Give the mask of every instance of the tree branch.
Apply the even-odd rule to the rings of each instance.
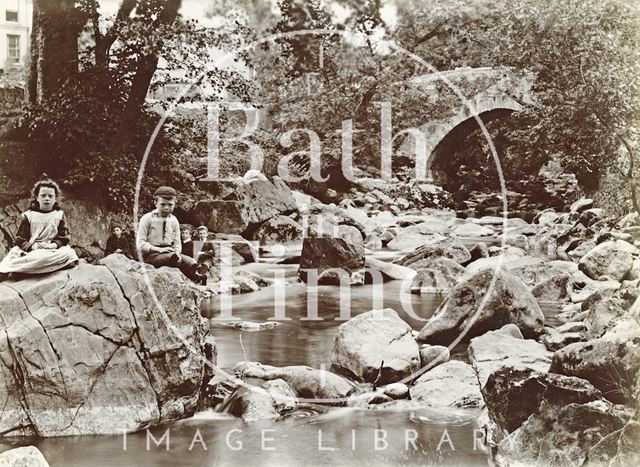
[[[101,34],[99,30],[97,18],[94,21],[95,38],[96,46],[95,56],[96,58],[96,65],[101,67],[106,68],[108,64],[108,58],[110,49],[118,36],[118,32],[136,6],[136,0],[122,0],[122,2],[117,13],[114,23],[103,36]]]

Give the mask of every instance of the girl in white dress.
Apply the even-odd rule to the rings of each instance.
[[[35,199],[31,204],[30,209],[22,214],[21,221],[15,239],[14,246],[0,263],[0,279],[6,278],[8,273],[37,274],[47,273],[74,266],[79,261],[75,252],[69,245],[69,233],[64,214],[57,201],[60,195],[60,188],[53,180],[46,178],[35,184],[32,192]]]

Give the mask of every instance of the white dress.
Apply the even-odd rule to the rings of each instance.
[[[0,273],[15,273],[38,274],[52,272],[66,267],[79,260],[76,253],[70,246],[66,245],[56,249],[40,249],[25,251],[18,246],[14,246],[0,263]],[[29,243],[33,244],[37,242],[50,242],[55,239],[58,234],[58,227],[63,217],[63,210],[55,210],[48,212],[41,212],[29,210],[23,214],[30,223],[30,236]]]

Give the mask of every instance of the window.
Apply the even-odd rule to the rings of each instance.
[[[20,35],[7,35],[7,42],[8,46],[7,59],[9,63],[19,63],[21,54],[20,51]]]
[[[8,22],[18,22],[18,13],[17,11],[7,10],[5,12],[5,20]]]

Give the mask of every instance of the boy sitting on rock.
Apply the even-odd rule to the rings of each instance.
[[[156,209],[143,215],[140,220],[137,235],[137,249],[141,251],[143,260],[147,263],[157,267],[166,266],[179,268],[185,275],[195,282],[201,283],[204,277],[197,272],[198,265],[196,260],[182,253],[182,246],[179,220],[171,213],[175,210],[177,193],[172,187],[162,186],[156,190],[155,195]]]
[[[128,258],[132,258],[129,240],[124,234],[123,231],[122,226],[115,223],[112,227],[112,234],[107,240],[105,252],[105,256],[115,253],[122,254]]]

